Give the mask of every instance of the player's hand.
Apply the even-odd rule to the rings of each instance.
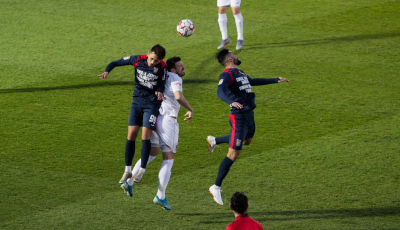
[[[105,72],[99,75],[97,76],[102,79],[106,79],[108,76],[109,72]]]
[[[238,109],[243,109],[243,105],[237,102],[234,102],[230,105]]]
[[[288,82],[290,81],[285,78],[281,77],[279,77],[278,83],[284,82],[284,81]]]
[[[183,116],[185,117],[184,120],[188,122],[186,123],[189,123],[193,117],[193,111],[189,111]]]
[[[155,95],[156,95],[158,100],[163,100],[164,98],[162,93],[157,91],[156,90]]]

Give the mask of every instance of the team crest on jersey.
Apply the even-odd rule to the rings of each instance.
[[[240,146],[241,142],[241,140],[240,139],[236,139],[236,146]]]
[[[220,79],[219,84],[217,85],[221,85],[223,83],[223,79]]]
[[[158,68],[154,67],[153,70],[153,72],[154,74],[158,72]]]
[[[130,56],[126,57],[122,58],[125,60],[131,59],[130,58]]]

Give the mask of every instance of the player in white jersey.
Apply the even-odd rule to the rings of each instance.
[[[179,125],[177,121],[178,114],[181,106],[189,111],[183,116],[185,116],[184,120],[188,122],[193,118],[193,110],[184,96],[182,92],[182,78],[185,74],[183,64],[180,57],[173,57],[167,60],[167,70],[168,70],[164,93],[164,99],[159,110],[159,115],[156,124],[156,131],[153,131],[151,138],[152,147],[149,159],[147,164],[151,162],[158,154],[161,148],[163,160],[158,177],[159,184],[157,194],[153,201],[155,203],[160,205],[167,210],[171,210],[171,208],[168,204],[165,195],[165,191],[169,181],[176,151],[177,151],[179,131]],[[135,182],[140,182],[145,174],[141,174],[141,177],[130,178],[126,183],[121,186],[129,196],[133,197],[132,187]],[[140,170],[141,160],[139,159],[132,171],[132,175],[140,174]]]

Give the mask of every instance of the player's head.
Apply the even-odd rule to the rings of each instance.
[[[167,70],[170,72],[176,73],[178,76],[183,77],[185,74],[184,69],[185,69],[180,57],[176,57],[176,56],[168,59],[166,63],[167,63]]]
[[[165,48],[162,46],[158,44],[154,46],[153,46],[149,52],[148,51],[148,56],[147,63],[148,61],[148,66],[153,67],[159,63],[163,60],[166,54]]]
[[[218,61],[222,66],[226,67],[230,64],[234,64],[234,65],[238,66],[242,63],[241,62],[232,52],[227,49],[222,49],[222,50],[218,52],[215,56]]]
[[[231,198],[231,200],[230,209],[235,212],[239,214],[244,214],[247,212],[248,206],[248,199],[246,195],[242,192],[235,192]]]

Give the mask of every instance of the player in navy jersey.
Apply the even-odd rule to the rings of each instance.
[[[215,184],[209,188],[210,193],[212,194],[214,199],[219,205],[224,205],[221,196],[221,183],[228,173],[230,168],[239,156],[243,145],[249,145],[251,142],[255,132],[254,112],[253,111],[256,106],[255,101],[255,95],[252,91],[252,86],[262,85],[285,82],[290,82],[286,79],[281,77],[277,78],[251,78],[237,67],[242,63],[232,52],[227,49],[223,49],[216,54],[216,58],[220,64],[224,66],[225,68],[224,72],[220,75],[217,93],[217,96],[223,101],[230,105],[231,109],[229,120],[231,127],[230,134],[222,137],[207,136],[207,140],[209,144],[208,148],[211,153],[218,143],[229,143],[229,150],[227,156],[223,160],[220,165]]]
[[[136,180],[141,181],[147,164],[151,149],[150,137],[153,129],[154,131],[159,108],[163,99],[163,95],[165,83],[166,71],[166,64],[163,60],[166,54],[165,48],[158,44],[149,51],[147,55],[132,55],[109,63],[104,72],[97,76],[102,79],[106,79],[111,71],[116,67],[120,66],[133,65],[135,70],[135,85],[133,95],[133,99],[130,111],[128,125],[128,133],[125,148],[125,171],[119,183],[124,184],[128,178],[134,176]],[[140,129],[140,125],[142,128],[141,168],[136,175],[132,175],[132,163],[135,152],[135,141]]]

